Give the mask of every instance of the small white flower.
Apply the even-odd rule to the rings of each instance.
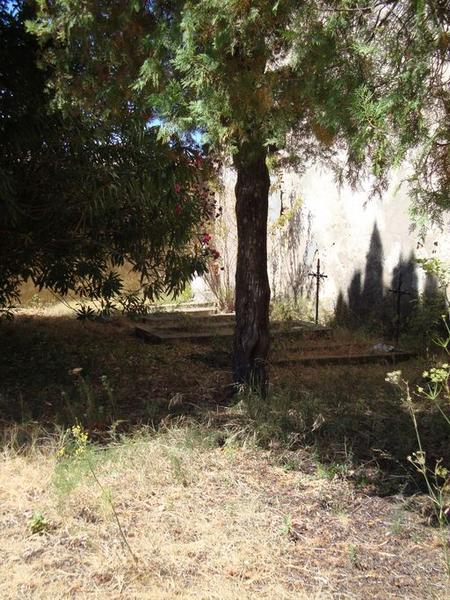
[[[389,383],[397,385],[399,384],[402,372],[399,370],[397,371],[393,371],[386,374],[386,376],[385,380]]]

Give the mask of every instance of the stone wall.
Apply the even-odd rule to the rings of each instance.
[[[320,257],[322,271],[328,276],[323,281],[321,291],[321,308],[323,314],[347,314],[361,320],[372,316],[376,319],[394,299],[388,290],[396,284],[399,272],[402,272],[403,288],[415,296],[434,285],[415,264],[415,258],[430,256],[435,252],[442,258],[450,261],[450,240],[448,222],[445,232],[438,229],[431,230],[424,246],[418,244],[417,234],[412,231],[409,213],[409,201],[405,187],[400,185],[405,175],[401,170],[393,174],[389,187],[381,197],[371,197],[369,184],[364,184],[356,191],[345,185],[339,187],[331,170],[316,167],[301,175],[292,170],[272,179],[269,214],[269,255],[268,268],[272,297],[313,300],[314,284],[310,274]],[[235,173],[230,169],[223,172],[223,191],[217,196],[224,213],[217,221],[215,242],[223,260],[222,278],[232,285],[234,275],[236,247],[236,231],[234,215],[234,195]]]

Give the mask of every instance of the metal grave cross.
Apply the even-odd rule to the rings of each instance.
[[[389,292],[397,296],[396,301],[396,313],[395,336],[395,340],[396,344],[398,344],[400,332],[401,318],[401,299],[403,295],[411,295],[410,291],[402,290],[402,275],[403,274],[399,273],[397,287],[394,289],[389,289]]]
[[[320,259],[317,259],[317,265],[316,272],[311,272],[307,275],[316,279],[316,291],[315,314],[315,323],[318,324],[319,310],[319,301],[320,287],[320,283],[321,279],[328,277],[323,273],[321,273],[320,268]]]

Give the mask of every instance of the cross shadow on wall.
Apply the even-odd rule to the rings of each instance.
[[[400,256],[398,263],[392,272],[389,287],[384,286],[384,256],[383,245],[376,221],[372,231],[363,275],[362,270],[355,270],[345,298],[343,292],[339,292],[335,312],[335,323],[349,327],[363,327],[376,330],[382,330],[386,336],[391,337],[394,332],[396,317],[396,294],[390,292],[398,287],[399,275],[401,275],[402,290],[407,291],[409,295],[401,295],[400,306],[402,318],[402,331],[406,328],[417,305],[418,297],[418,282],[414,251],[407,258]],[[429,287],[431,293],[431,281]]]

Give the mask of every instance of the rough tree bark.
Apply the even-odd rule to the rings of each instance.
[[[267,269],[267,226],[270,179],[266,161],[266,151],[262,143],[242,146],[234,158],[234,163],[237,173],[237,182],[235,187],[238,242],[235,295],[236,327],[235,331],[233,368],[235,384],[247,383],[258,389],[265,395],[267,388],[267,360],[269,349],[269,313],[270,291]]]

